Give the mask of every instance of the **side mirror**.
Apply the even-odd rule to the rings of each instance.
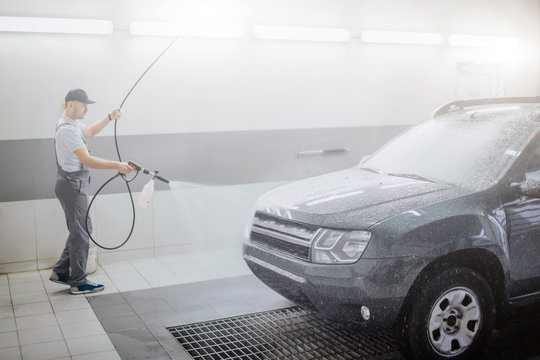
[[[513,183],[510,185],[512,189],[514,189],[520,193],[527,196],[538,198],[540,198],[540,175],[536,174],[528,174],[523,182],[519,183]]]

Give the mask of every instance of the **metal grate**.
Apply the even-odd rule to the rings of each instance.
[[[276,310],[167,328],[193,359],[215,360],[226,359],[258,360],[275,359],[326,359],[352,360],[361,359],[394,359],[397,355],[395,341],[390,332],[373,332],[349,330],[342,326],[331,322],[299,307],[291,307]]]

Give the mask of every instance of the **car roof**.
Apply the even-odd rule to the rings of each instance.
[[[433,120],[441,115],[450,114],[456,115],[466,113],[470,113],[472,117],[481,113],[488,112],[492,115],[496,115],[500,110],[501,114],[506,114],[510,111],[515,114],[516,112],[527,116],[531,121],[540,120],[540,96],[535,97],[517,97],[495,98],[489,98],[465,100],[454,101],[440,106],[437,110],[432,113]]]

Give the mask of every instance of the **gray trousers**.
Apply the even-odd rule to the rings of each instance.
[[[89,237],[85,227],[86,213],[88,206],[88,186],[90,182],[89,170],[85,169],[74,172],[68,172],[58,169],[57,179],[55,189],[55,193],[61,204],[65,214],[66,222],[69,233],[65,247],[58,261],[52,270],[57,273],[70,276],[70,284],[72,287],[81,285],[87,283],[86,267],[89,247]],[[88,218],[88,230],[92,233],[92,227],[91,220]],[[69,270],[71,267],[71,275]]]

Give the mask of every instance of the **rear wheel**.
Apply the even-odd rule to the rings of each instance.
[[[402,338],[400,342],[405,353],[416,359],[470,359],[481,350],[493,327],[495,311],[493,295],[488,283],[477,273],[467,268],[454,268],[439,273],[426,280],[411,301],[408,313],[402,323],[403,328],[398,333]]]

